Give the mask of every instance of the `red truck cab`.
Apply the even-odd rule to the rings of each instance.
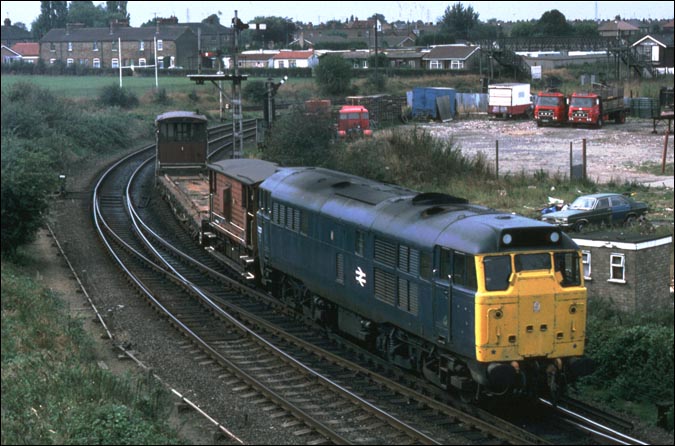
[[[623,87],[610,87],[603,85],[597,85],[592,92],[573,93],[570,98],[568,117],[570,124],[575,125],[579,124],[593,126],[601,128],[605,121],[612,120],[619,124],[625,122],[626,116],[626,110],[623,100]]]
[[[564,94],[558,91],[548,91],[546,92],[539,92],[536,99],[534,113],[534,118],[539,127],[545,124],[557,124],[559,125],[566,124],[568,119],[568,107],[569,101]]]
[[[338,119],[338,136],[342,138],[358,136],[372,136],[372,130],[370,129],[369,112],[364,106],[358,105],[345,105],[340,109]]]

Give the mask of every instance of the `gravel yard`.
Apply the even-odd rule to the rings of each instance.
[[[602,128],[538,127],[533,120],[492,120],[482,116],[481,118],[462,118],[444,123],[421,124],[421,127],[429,130],[431,134],[440,138],[453,138],[465,155],[474,155],[481,152],[490,160],[495,161],[497,140],[499,149],[499,174],[526,172],[530,174],[540,170],[570,177],[570,143],[573,151],[573,164],[581,164],[583,139],[587,142],[587,177],[596,182],[656,182],[669,178],[639,171],[639,167],[645,164],[661,167],[666,129],[665,122],[657,123],[657,134],[652,133],[654,124],[648,119],[628,118],[625,124],[608,123]],[[667,162],[673,163],[673,135],[668,140]]]

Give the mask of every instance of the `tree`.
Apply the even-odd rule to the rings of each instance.
[[[212,14],[203,20],[202,19],[202,23],[214,25],[219,25],[220,23],[220,19],[218,15],[219,14]]]
[[[292,37],[296,29],[296,25],[291,19],[272,16],[257,16],[249,25],[249,29],[244,32],[247,36],[245,38],[253,42],[257,42],[262,43],[272,41],[276,47],[284,47],[292,41]],[[256,31],[251,23],[264,23],[267,29]]]
[[[542,15],[537,24],[537,34],[540,36],[569,36],[572,32],[572,27],[568,24],[564,15],[558,10],[554,9],[546,12]]]
[[[53,28],[65,28],[68,21],[68,10],[67,1],[41,1],[41,12],[37,19],[32,24],[32,30],[35,37],[41,38]]]
[[[342,95],[348,92],[351,86],[352,70],[350,63],[341,56],[336,54],[326,54],[319,59],[319,63],[316,69],[316,80],[321,91],[326,94],[333,95]]]
[[[533,21],[520,21],[514,24],[511,29],[510,36],[513,37],[531,37],[536,35],[538,31],[537,24]]]
[[[72,23],[82,23],[87,27],[106,27],[108,24],[108,15],[101,5],[95,6],[92,1],[72,1],[68,11],[68,20]]]
[[[441,30],[441,34],[445,34],[450,36],[455,39],[467,40],[469,39],[471,30],[477,25],[479,14],[475,12],[472,6],[466,8],[459,2],[451,6],[447,7],[440,23]]]
[[[108,20],[120,19],[123,20],[129,20],[130,16],[127,10],[127,1],[106,1],[106,10],[108,14]]]

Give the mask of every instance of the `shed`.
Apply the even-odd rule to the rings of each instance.
[[[588,292],[589,299],[606,299],[622,311],[633,313],[645,308],[655,309],[664,307],[668,304],[672,305],[669,288],[671,279],[670,260],[673,242],[672,236],[604,231],[576,234],[574,240],[582,251],[585,282]]]
[[[412,98],[412,112],[414,117],[418,117],[429,116],[434,119],[438,119],[444,121],[454,118],[456,111],[456,91],[454,88],[434,87],[421,87],[413,89]]]

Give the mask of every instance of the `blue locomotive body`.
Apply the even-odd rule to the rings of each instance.
[[[440,386],[474,390],[472,383],[497,390],[512,387],[527,366],[513,363],[535,357],[550,362],[554,356],[580,356],[583,352],[583,330],[585,326],[585,289],[580,278],[578,248],[568,236],[547,224],[516,215],[502,213],[446,195],[423,193],[320,168],[283,168],[260,184],[257,226],[262,282],[289,305],[301,310],[308,316],[366,343],[369,347],[400,366],[416,370]],[[567,333],[552,320],[567,305],[574,305],[574,333]],[[525,301],[525,296],[547,287],[546,295]],[[527,332],[517,330],[527,321]]]

